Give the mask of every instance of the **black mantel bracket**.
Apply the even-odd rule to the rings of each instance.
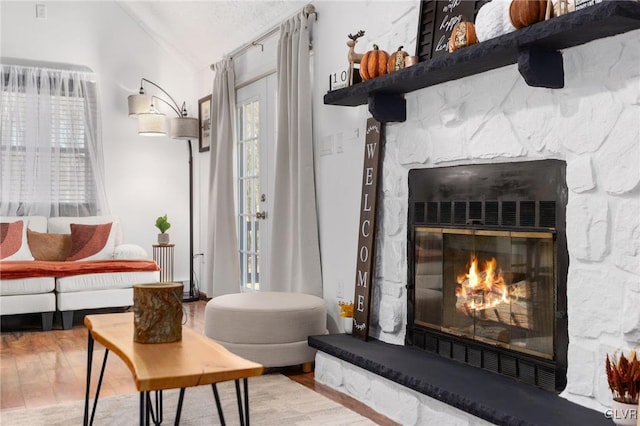
[[[375,119],[381,122],[404,122],[406,119],[406,101],[401,94],[380,92],[371,94],[368,99],[368,105],[369,111]]]
[[[520,50],[518,57],[518,69],[528,86],[559,89],[564,87],[564,74],[562,54],[558,51],[535,48],[525,48]]]
[[[424,88],[518,63],[518,68],[527,83],[532,87],[561,88],[565,85],[561,50],[583,44],[591,41],[640,29],[640,1],[628,0],[621,1],[609,0],[515,31],[415,65],[399,71],[359,83],[349,87],[328,92],[324,97],[324,103],[328,105],[353,106],[368,104],[372,114],[379,122],[404,121],[406,109],[402,95]]]

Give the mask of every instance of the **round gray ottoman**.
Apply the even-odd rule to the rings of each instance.
[[[305,371],[310,371],[311,365],[315,357],[315,349],[310,348],[307,343],[308,336],[326,334],[326,305],[324,299],[307,294],[278,292],[253,292],[224,295],[213,298],[206,304],[204,334],[215,340],[232,352],[242,357],[261,364],[266,367],[278,367],[302,364]]]

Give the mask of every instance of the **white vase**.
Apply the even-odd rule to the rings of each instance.
[[[353,322],[353,318],[351,317],[343,317],[343,324],[344,330],[346,334],[352,334]]]
[[[625,426],[636,426],[638,423],[638,419],[639,415],[638,410],[638,405],[636,404],[623,403],[618,401],[612,400],[611,411],[611,418],[616,425]]]

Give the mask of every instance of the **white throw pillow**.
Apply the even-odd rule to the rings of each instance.
[[[113,259],[134,260],[145,260],[149,259],[148,254],[143,248],[137,245],[133,244],[123,244],[116,247],[114,252]]]

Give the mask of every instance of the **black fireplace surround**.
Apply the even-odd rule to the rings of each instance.
[[[406,345],[411,346],[476,367],[508,376],[550,391],[561,392],[566,386],[568,337],[566,287],[569,260],[565,236],[567,192],[564,161],[558,160],[482,164],[411,170],[409,176],[408,240],[408,295]],[[469,257],[470,252],[479,262],[498,259],[505,271],[503,283],[510,290],[498,307],[480,305],[495,293],[478,291],[468,299],[461,288],[462,278],[455,277]]]
[[[308,340],[311,347],[384,378],[495,424],[521,426],[612,425],[611,421],[601,413],[569,401],[556,393],[566,387],[567,351],[566,279],[569,261],[565,233],[565,213],[567,198],[564,162],[556,160],[451,167],[410,171],[408,246],[408,261],[413,265],[415,246],[413,232],[415,228],[463,229],[472,234],[476,231],[553,234],[554,259],[553,346],[551,357],[539,357],[474,340],[466,339],[414,323],[415,307],[414,282],[415,270],[410,266],[408,285],[408,321],[405,345],[393,345],[374,339],[363,341],[346,334],[310,336]],[[448,217],[446,203],[451,203]]]

